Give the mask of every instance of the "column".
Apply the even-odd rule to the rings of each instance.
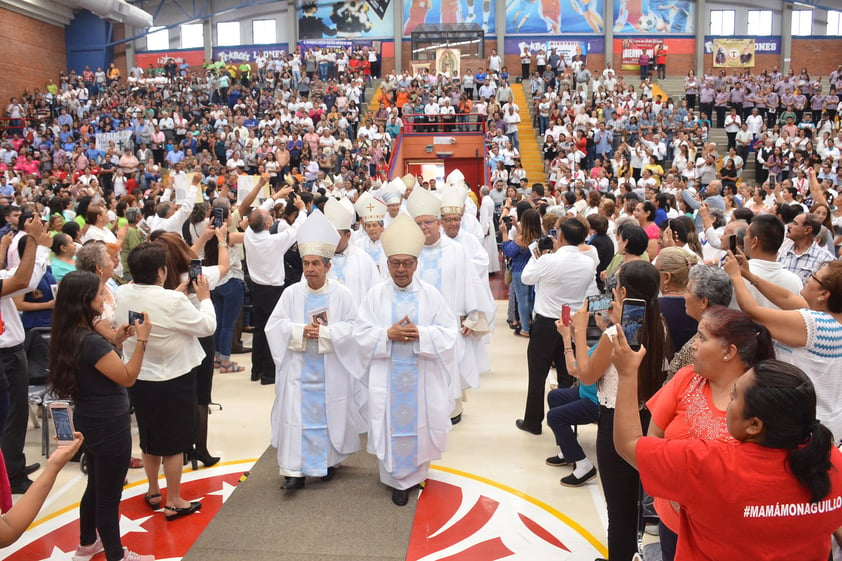
[[[505,0],[492,0],[494,5],[495,13],[496,37],[496,49],[499,55],[505,60],[505,49],[506,27],[506,4]],[[489,55],[489,53],[485,53],[486,59]],[[482,0],[475,0],[476,2],[480,2]]]
[[[614,25],[613,19],[614,15],[614,0],[604,0],[604,7],[603,17],[604,25],[604,36],[605,46],[604,50],[605,56],[605,66],[606,68],[608,63],[613,63],[614,53],[613,47],[614,31],[613,29]],[[615,73],[618,71],[615,68]]]
[[[214,62],[213,55],[214,34],[215,22],[215,18],[212,14],[214,13],[214,4],[213,0],[209,0],[208,5],[208,13],[211,14],[207,19],[203,20],[204,28],[203,36],[204,50],[204,58],[209,61]]]
[[[781,35],[781,51],[782,63],[779,69],[783,75],[787,75],[791,66],[792,54],[792,15],[793,5],[787,2],[782,2]]]
[[[705,52],[704,45],[705,35],[708,30],[708,22],[709,18],[706,5],[706,0],[696,0],[695,5],[694,29],[695,33],[695,72],[696,76],[704,76],[704,62]]]
[[[134,41],[127,41],[125,44],[126,68],[126,80],[128,77],[128,73],[135,65],[135,46]],[[136,32],[133,27],[126,24],[124,24],[124,30],[125,38],[132,37]]]
[[[391,0],[393,5],[394,21],[393,37],[394,43],[394,63],[395,73],[399,75],[403,67],[402,51],[404,20],[404,4],[403,0]],[[384,66],[381,60],[381,74]]]
[[[288,0],[287,5],[287,19],[286,17],[288,28],[288,54],[294,51],[298,43],[298,23],[297,0]]]

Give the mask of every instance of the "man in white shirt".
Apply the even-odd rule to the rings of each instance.
[[[519,113],[515,112],[513,106],[509,106],[508,109],[503,118],[506,123],[506,134],[509,138],[515,148],[519,150],[518,123],[522,122]]]
[[[285,279],[285,273],[283,255],[295,243],[298,230],[306,218],[305,204],[301,197],[296,197],[294,205],[299,209],[297,220],[282,232],[270,234],[269,229],[272,224],[272,219],[269,213],[262,209],[256,209],[249,218],[249,226],[246,231],[244,241],[250,278],[249,286],[253,305],[254,329],[253,334],[251,379],[264,385],[273,384],[275,380],[275,367],[266,341],[265,328],[269,317],[281,296]]]
[[[524,284],[535,286],[534,316],[527,350],[528,372],[528,390],[524,418],[516,420],[516,425],[519,429],[536,435],[541,434],[544,415],[544,391],[546,378],[551,364],[556,364],[559,387],[570,387],[575,379],[566,372],[564,343],[556,328],[555,321],[560,318],[563,305],[568,305],[573,313],[582,306],[588,294],[597,294],[595,278],[596,263],[578,250],[578,245],[584,242],[588,234],[588,228],[577,220],[565,220],[559,229],[558,250],[548,249],[540,250],[540,256],[530,258],[522,273],[521,279]]]
[[[753,218],[746,231],[744,239],[744,254],[749,258],[748,265],[756,284],[756,277],[787,289],[795,294],[799,294],[803,285],[798,275],[783,268],[783,264],[777,261],[777,254],[783,242],[785,235],[785,227],[782,221],[773,214],[759,214]],[[747,288],[759,305],[773,309],[781,309],[764,296],[748,278],[744,278]],[[735,306],[736,298],[731,301]]]

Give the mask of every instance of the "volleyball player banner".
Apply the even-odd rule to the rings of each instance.
[[[370,38],[394,38],[393,6],[391,0],[298,0],[298,20],[299,40],[332,38],[345,39]]]
[[[695,4],[694,0],[615,0],[614,5],[613,24],[615,33],[626,34],[694,34],[694,20]]]
[[[506,34],[539,34],[558,35],[562,33],[587,33],[604,34],[604,0],[506,0]]]
[[[712,47],[713,53],[713,67],[720,68],[741,68],[754,67],[755,63],[755,39],[714,39]]]
[[[408,39],[417,26],[423,24],[478,24],[487,36],[496,34],[495,1],[505,1],[503,0],[404,0],[404,19],[403,36]]]
[[[657,39],[629,39],[622,39],[622,59],[621,66],[622,70],[635,70],[639,69],[639,58],[644,51],[650,56],[650,64],[654,64],[654,55],[656,46],[663,43],[663,40]]]

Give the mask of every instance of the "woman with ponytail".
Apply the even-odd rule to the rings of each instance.
[[[730,394],[737,380],[760,361],[775,358],[773,342],[768,329],[753,322],[747,314],[722,306],[713,306],[702,313],[697,335],[692,341],[693,364],[679,370],[646,404],[652,416],[647,435],[667,439],[697,439],[736,443],[735,439],[729,434],[726,422],[726,409],[730,401]],[[675,557],[680,521],[680,505],[656,496],[654,505],[660,519],[659,536],[663,561],[672,561]]]
[[[842,524],[842,455],[832,444],[832,433],[816,419],[816,391],[810,379],[796,366],[776,360],[761,361],[734,383],[726,413],[727,430],[737,443],[696,439],[674,440],[644,437],[638,414],[638,369],[648,350],[632,351],[620,329],[614,340],[612,359],[618,370],[619,382],[614,419],[614,442],[618,453],[638,470],[646,491],[681,505],[676,560],[725,560],[746,559],[770,561],[827,561],[831,550],[831,536]]]

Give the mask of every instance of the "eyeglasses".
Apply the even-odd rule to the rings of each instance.
[[[434,225],[439,221],[436,219],[432,219],[430,220],[416,220],[416,223],[419,227],[424,226],[430,226]]]
[[[417,260],[413,258],[413,259],[402,260],[404,261],[398,260],[388,259],[387,263],[390,267],[394,269],[398,269],[402,268],[407,269],[412,268],[416,264]]]
[[[816,273],[810,273],[808,278],[812,278],[817,284],[823,288],[827,288],[826,287],[822,281],[814,274]]]

